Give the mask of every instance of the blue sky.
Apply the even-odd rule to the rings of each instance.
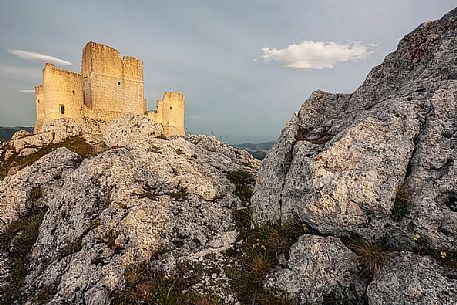
[[[425,21],[439,18],[456,6],[455,0],[359,0],[273,1],[269,0],[189,1],[48,1],[0,0],[0,126],[33,125],[35,118],[34,95],[28,91],[41,82],[41,71],[48,56],[61,60],[62,68],[79,72],[81,51],[87,41],[95,41],[113,46],[123,54],[140,58],[145,64],[145,94],[151,110],[163,91],[182,91],[186,97],[186,128],[193,133],[215,134],[228,141],[260,141],[277,137],[284,124],[314,90],[319,89],[335,92],[351,92],[359,86],[373,66],[382,62],[383,58],[395,49],[399,39]]]

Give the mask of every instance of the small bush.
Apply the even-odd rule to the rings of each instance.
[[[119,248],[119,245],[116,244],[116,239],[118,238],[119,234],[119,233],[113,230],[109,230],[105,237],[105,241],[106,243],[110,249],[115,249]]]
[[[282,164],[282,168],[283,168],[285,172],[288,172],[292,163],[293,159],[293,153],[292,148],[290,151],[285,154],[284,159]]]
[[[82,237],[79,237],[77,238],[71,242],[70,242],[60,251],[59,256],[59,260],[60,260],[68,256],[78,252],[81,251],[82,247]]]
[[[306,136],[306,130],[302,127],[300,125],[295,136],[295,140],[297,141],[301,141],[305,140]]]
[[[452,133],[447,131],[443,132],[441,134],[443,138],[450,139],[452,138]]]
[[[230,254],[240,261],[241,268],[227,268],[226,273],[231,281],[231,286],[235,291],[240,302],[244,304],[294,304],[291,300],[275,295],[264,288],[263,283],[266,276],[278,262],[281,256],[288,257],[289,250],[293,243],[295,243],[299,236],[305,233],[303,225],[297,224],[290,224],[284,225],[276,224],[261,226],[255,226],[251,228],[251,222],[247,220],[247,216],[251,213],[246,213],[243,218],[243,226],[237,227],[240,232],[238,239],[242,240],[240,251],[232,250]]]
[[[178,201],[183,201],[187,199],[188,195],[187,190],[183,188],[181,188],[176,192],[168,194],[175,200]]]
[[[427,238],[424,237],[417,233],[411,238],[414,242],[413,253],[420,255],[426,255],[434,258],[438,261],[443,265],[449,268],[453,269],[457,271],[457,252],[453,251],[446,250],[440,249],[434,249],[430,244]]]

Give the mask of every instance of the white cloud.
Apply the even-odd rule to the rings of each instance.
[[[24,90],[20,90],[20,92],[25,93],[35,93],[35,90],[23,89]]]
[[[262,57],[264,61],[276,61],[288,67],[296,69],[318,69],[333,68],[335,64],[340,62],[355,61],[362,59],[365,59],[374,52],[372,49],[373,45],[366,45],[359,42],[352,42],[344,44],[341,44],[333,42],[311,41],[304,41],[299,44],[292,44],[287,47],[282,49],[270,48],[262,48],[263,53]]]
[[[71,65],[73,64],[69,61],[63,60],[55,57],[30,51],[11,49],[9,49],[8,52],[21,58],[29,60],[37,60],[42,61],[47,63],[51,63],[59,65]]]

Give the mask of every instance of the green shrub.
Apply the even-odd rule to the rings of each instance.
[[[114,230],[109,230],[106,235],[104,240],[110,249],[115,249],[119,248],[119,245],[116,244],[116,239],[118,238],[119,234],[118,232]]]
[[[284,159],[282,164],[282,168],[283,168],[285,172],[288,172],[292,163],[293,159],[293,153],[292,148],[290,151],[285,154]]]
[[[82,247],[82,237],[79,237],[77,238],[71,242],[70,242],[60,251],[59,256],[59,260],[60,260],[68,256],[78,252],[81,251]]]
[[[177,191],[169,194],[175,201],[183,201],[187,199],[188,195],[187,190],[185,188],[181,188]]]
[[[434,258],[438,261],[443,265],[457,272],[457,252],[443,249],[434,249],[427,238],[420,235],[417,233],[411,238],[414,242],[413,253],[420,255],[426,255]]]
[[[441,133],[442,137],[446,138],[447,139],[451,139],[452,137],[452,133],[447,131]]]
[[[242,268],[234,268],[230,267],[226,269],[226,273],[230,280],[231,286],[234,290],[239,300],[242,304],[294,304],[292,300],[276,295],[266,290],[263,285],[266,276],[278,262],[281,256],[288,257],[289,250],[299,237],[305,233],[305,227],[300,224],[288,224],[284,225],[276,224],[257,226],[251,227],[252,220],[248,221],[249,209],[247,209],[237,226],[240,233],[238,239],[242,241],[238,249],[232,249],[226,254],[234,257],[240,264]]]

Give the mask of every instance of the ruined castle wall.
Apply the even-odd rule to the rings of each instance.
[[[36,106],[36,120],[34,129],[36,133],[40,130],[43,124],[45,115],[44,100],[43,84],[38,86],[35,86]]]
[[[183,136],[185,135],[184,120],[184,95],[180,93],[176,92],[165,92],[162,99],[157,102],[157,107],[156,111],[148,112],[148,117],[163,125],[165,135],[174,135]]]
[[[59,69],[51,64],[46,64],[46,65],[43,71],[43,95],[42,95],[44,102],[42,106],[44,110],[43,113],[43,119],[44,123],[61,118],[72,118],[78,122],[82,122],[83,92],[82,78],[80,74]]]
[[[103,45],[89,42],[83,50],[81,71],[84,82],[84,89],[85,103],[87,107],[96,112],[105,111],[124,113],[130,112],[131,113],[144,114],[146,111],[146,102],[144,98],[143,65],[141,61],[131,57],[125,57],[121,59],[119,52],[113,48]]]
[[[146,107],[147,103],[144,97],[144,69],[142,61],[132,57],[125,56],[122,60],[123,68],[122,74],[123,78],[124,90],[124,101],[126,112],[130,112],[144,114],[146,113]]]
[[[146,107],[147,103],[144,97],[143,64],[140,60],[127,56],[121,58],[118,51],[108,46],[90,42],[84,48],[82,53],[81,74],[59,69],[51,64],[46,64],[43,73],[43,85],[36,86],[36,104],[37,116],[35,132],[40,132],[43,125],[53,120],[63,118],[72,118],[78,123],[86,122],[100,130],[104,129],[111,121],[126,113],[146,115],[163,126],[165,135],[184,135],[184,96],[176,92],[166,92],[161,100],[157,102],[156,111],[147,112]]]

